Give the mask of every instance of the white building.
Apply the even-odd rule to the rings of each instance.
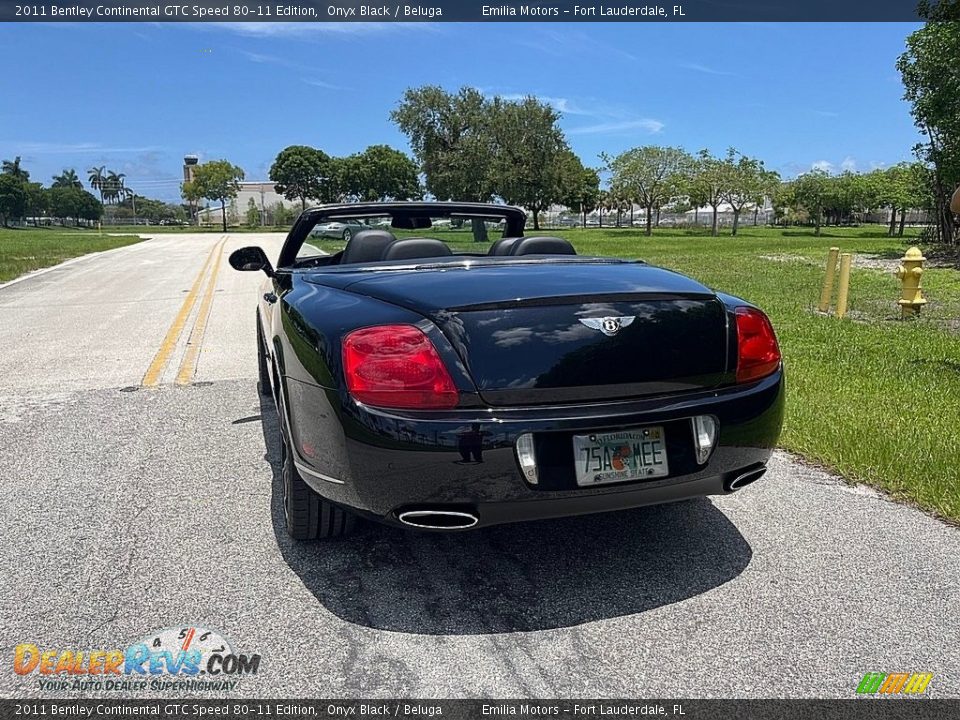
[[[298,214],[301,209],[301,204],[299,200],[290,201],[277,192],[273,181],[260,181],[258,182],[241,182],[238,196],[227,206],[227,213],[228,223],[237,224],[244,221],[252,199],[256,209],[261,213],[261,217],[269,213],[278,203]],[[198,211],[198,222],[202,225],[215,225],[221,223],[221,209],[217,203],[210,203],[204,208]]]

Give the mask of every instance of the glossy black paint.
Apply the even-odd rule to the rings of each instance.
[[[478,527],[509,521],[611,510],[724,492],[724,483],[766,464],[781,428],[784,398],[783,371],[742,387],[734,383],[737,344],[733,309],[750,303],[709,289],[684,276],[639,262],[566,256],[468,257],[349,266],[296,267],[292,260],[313,224],[345,215],[390,211],[385,205],[309,210],[295,225],[265,290],[279,298],[275,303],[259,302],[259,313],[275,374],[281,418],[305,480],[321,496],[378,520],[397,524],[397,513],[409,509],[466,510],[479,516]],[[444,411],[398,411],[357,404],[344,389],[340,339],[355,328],[388,323],[417,324],[434,343],[462,395],[459,407]],[[572,469],[572,435],[653,425],[664,425],[671,472],[666,478],[589,488],[577,488]],[[721,427],[717,448],[703,466],[694,457],[691,417],[706,414],[714,416]],[[514,448],[521,433],[534,433],[540,480],[533,486],[522,477]],[[612,338],[581,325],[580,317],[636,315],[634,323]],[[477,206],[466,204],[400,204],[399,218],[477,211]]]

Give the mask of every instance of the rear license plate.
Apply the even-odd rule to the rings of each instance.
[[[588,486],[654,478],[666,476],[669,472],[663,428],[659,426],[616,432],[573,436],[577,485]]]

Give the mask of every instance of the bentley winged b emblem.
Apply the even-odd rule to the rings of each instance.
[[[614,336],[623,328],[629,326],[634,320],[636,316],[622,316],[620,317],[580,318],[579,322],[589,328],[601,331],[605,336]]]

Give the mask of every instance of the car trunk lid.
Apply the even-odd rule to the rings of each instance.
[[[571,262],[485,264],[386,272],[341,285],[348,290],[412,309],[430,318],[446,335],[471,374],[483,400],[493,406],[598,401],[700,390],[722,384],[727,372],[728,332],[725,306],[707,287],[675,273],[636,262]]]

